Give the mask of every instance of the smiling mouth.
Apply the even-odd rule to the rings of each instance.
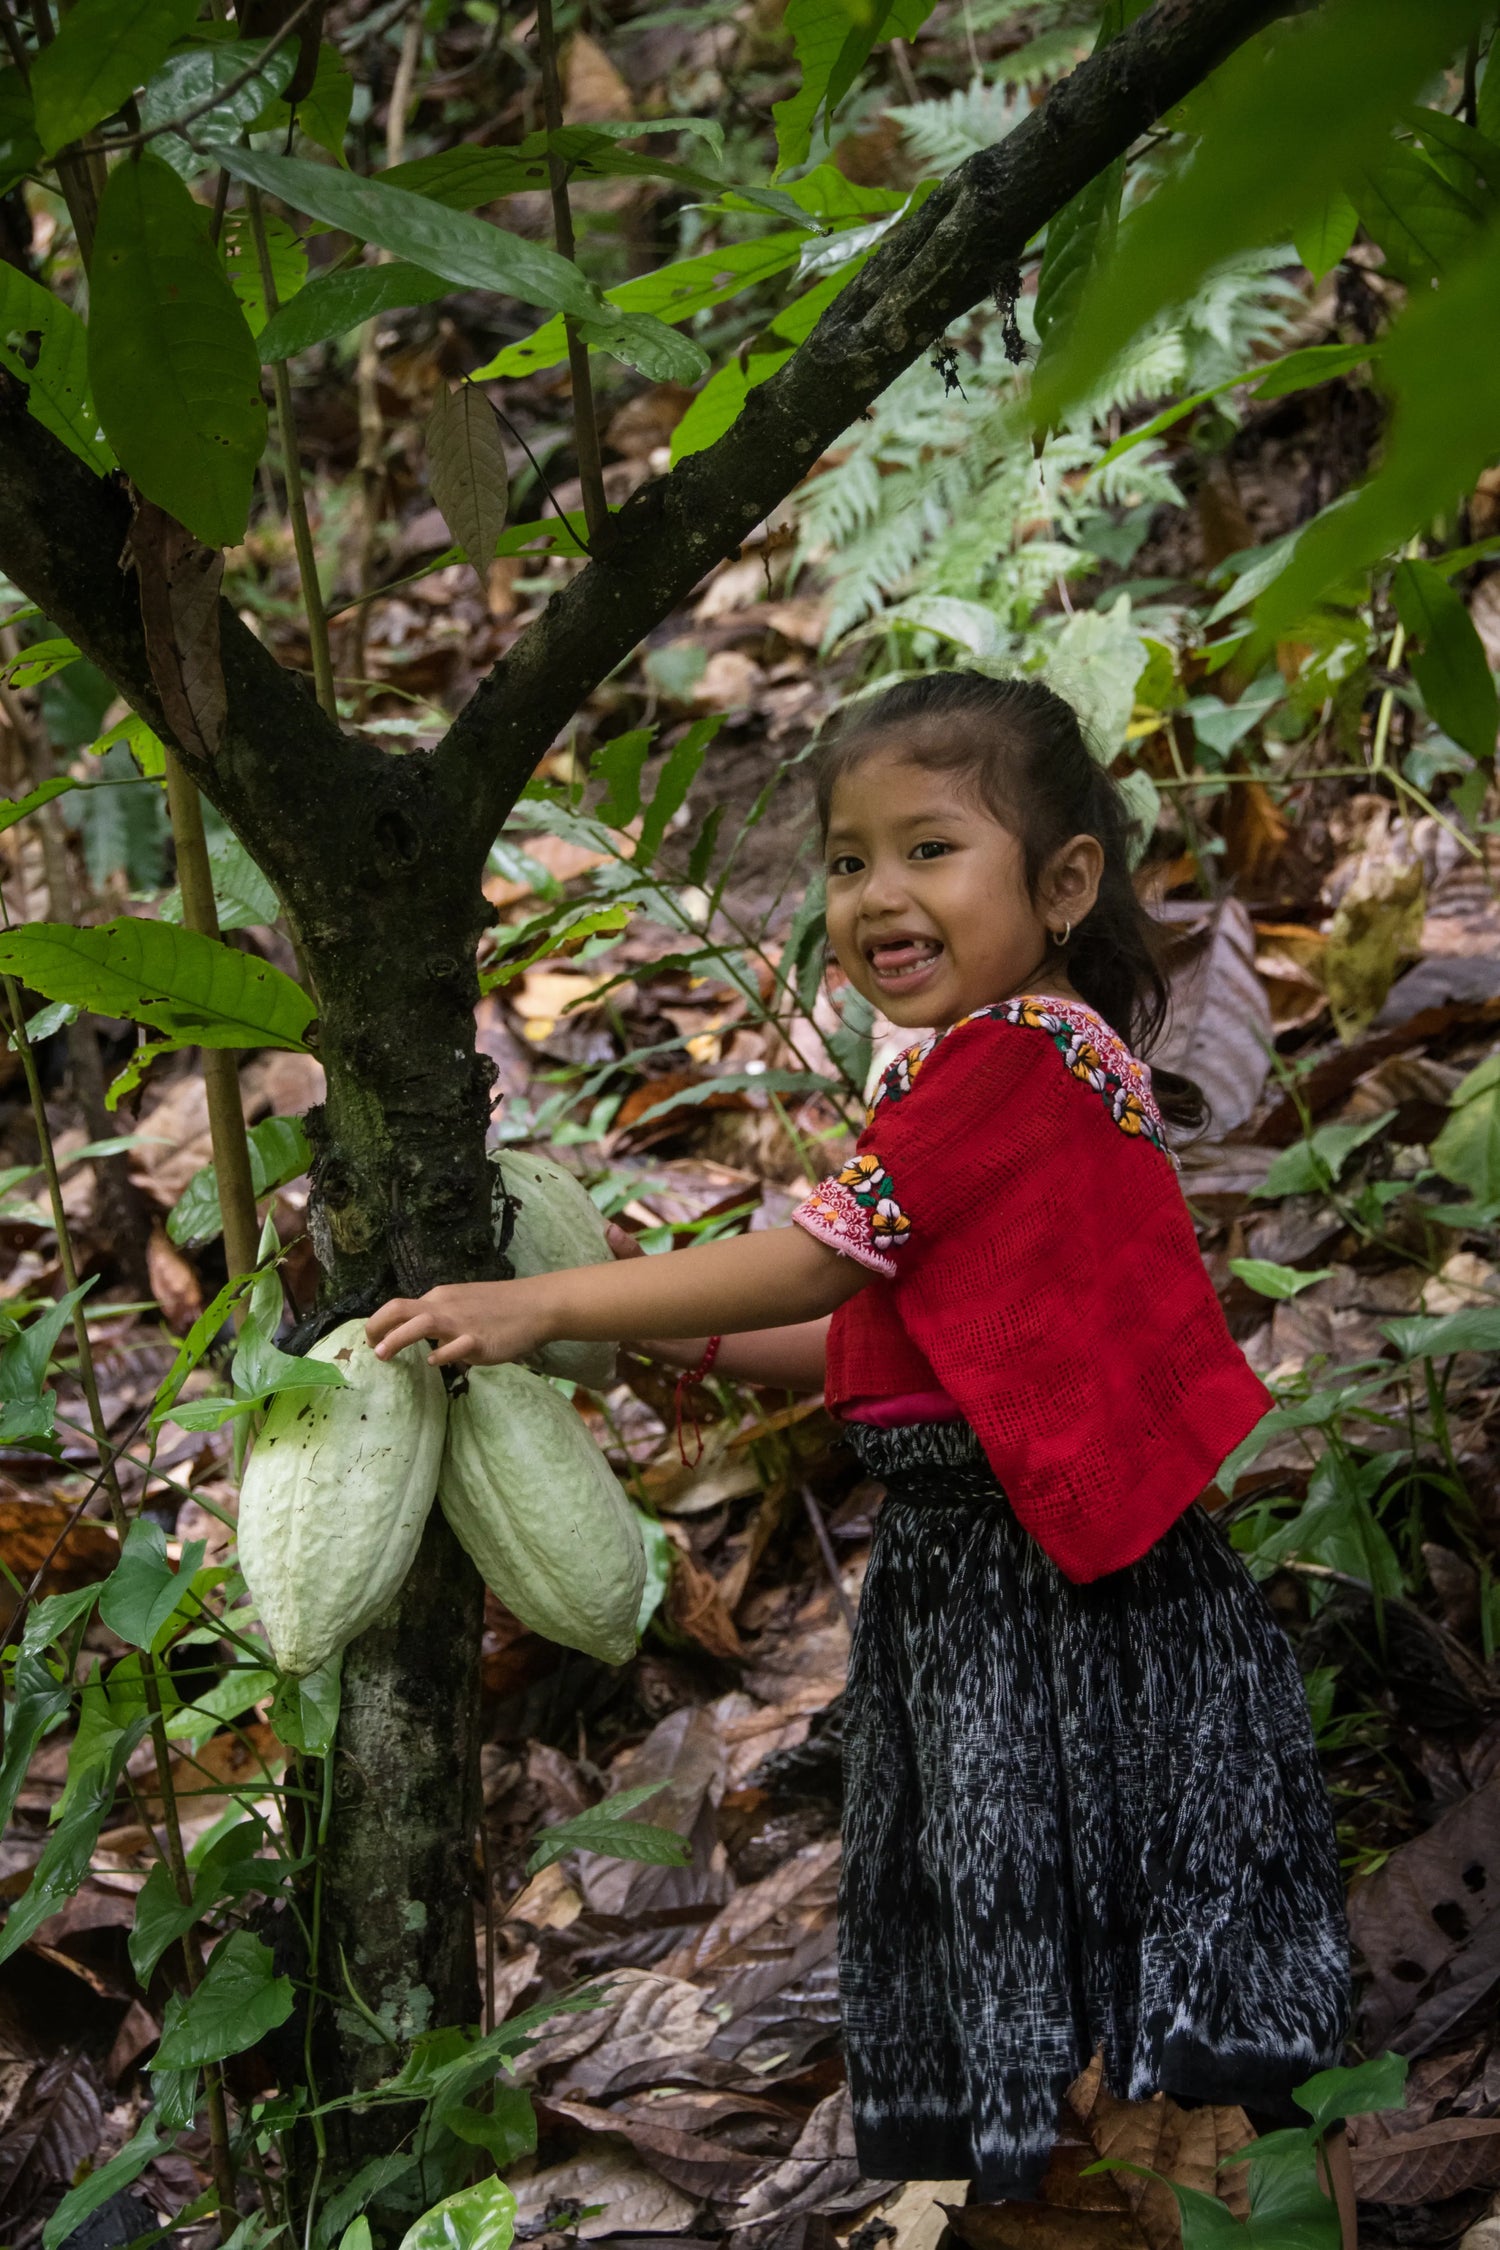
[[[941,941],[931,937],[902,934],[872,942],[865,947],[866,958],[876,979],[880,984],[896,987],[917,982],[937,963],[944,951]]]

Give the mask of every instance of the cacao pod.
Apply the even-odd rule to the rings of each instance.
[[[296,1676],[314,1671],[368,1626],[394,1600],[415,1556],[438,1482],[448,1401],[440,1373],[428,1363],[428,1343],[413,1343],[391,1361],[380,1361],[365,1340],[362,1321],[343,1323],[312,1347],[309,1357],[338,1364],[348,1387],[282,1391],[272,1401],[242,1480],[238,1526],[239,1558],[278,1665]]]
[[[491,1156],[500,1177],[493,1200],[496,1244],[509,1258],[516,1278],[611,1261],[603,1216],[573,1174],[549,1158],[532,1151],[508,1149]],[[542,1374],[564,1378],[597,1392],[610,1389],[616,1378],[616,1348],[608,1342],[560,1341],[543,1346],[534,1359]],[[507,1205],[514,1216],[506,1237]]]
[[[643,1542],[634,1512],[575,1410],[547,1381],[514,1364],[472,1367],[467,1390],[451,1400],[438,1498],[450,1525],[497,1598],[535,1633],[614,1664],[633,1656],[646,1567]]]

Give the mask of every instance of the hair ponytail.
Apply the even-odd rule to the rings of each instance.
[[[1092,834],[1102,846],[1104,862],[1096,903],[1062,949],[1069,982],[1134,1051],[1146,1056],[1165,1028],[1170,1002],[1160,934],[1136,893],[1129,864],[1133,819],[1119,786],[1090,750],[1074,708],[1041,681],[1028,678],[995,679],[969,672],[935,672],[897,685],[858,707],[814,755],[819,820],[826,831],[834,782],[878,747],[896,747],[918,764],[971,777],[983,802],[1021,841],[1030,893],[1053,854],[1074,835]],[[1206,1102],[1194,1082],[1171,1071],[1153,1070],[1153,1084],[1162,1114],[1179,1128],[1200,1129],[1207,1119]]]

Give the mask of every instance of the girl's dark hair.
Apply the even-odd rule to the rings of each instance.
[[[983,803],[1022,843],[1028,888],[1033,896],[1043,868],[1066,840],[1083,833],[1096,837],[1104,849],[1104,864],[1096,905],[1062,949],[1069,982],[1134,1051],[1145,1055],[1160,1036],[1170,1008],[1159,933],[1136,893],[1129,865],[1132,818],[1121,790],[1090,750],[1073,706],[1039,680],[947,671],[902,682],[856,707],[814,753],[814,772],[819,823],[826,833],[834,784],[877,749],[898,749],[904,759],[970,780]],[[1208,1112],[1200,1089],[1188,1078],[1157,1069],[1152,1080],[1162,1114],[1180,1128],[1202,1128]]]

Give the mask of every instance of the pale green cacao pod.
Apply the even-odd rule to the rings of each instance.
[[[493,1197],[497,1247],[505,1247],[516,1278],[611,1261],[603,1216],[575,1177],[552,1159],[531,1151],[507,1149],[492,1155],[506,1194]],[[616,1378],[615,1346],[604,1342],[560,1341],[541,1347],[535,1362],[542,1373],[567,1379],[594,1391],[609,1390]],[[507,1247],[504,1243],[505,1197],[510,1199],[515,1215]]]
[[[643,1542],[634,1512],[575,1410],[547,1381],[514,1364],[471,1368],[466,1391],[451,1401],[438,1499],[451,1526],[496,1597],[534,1632],[613,1664],[633,1656],[646,1567]]]
[[[414,1559],[436,1488],[447,1420],[447,1392],[423,1341],[409,1346],[390,1362],[380,1361],[365,1340],[362,1321],[345,1322],[312,1347],[309,1357],[338,1364],[348,1387],[282,1391],[272,1401],[242,1481],[238,1525],[238,1556],[277,1661],[285,1671],[300,1676],[318,1668],[379,1616],[395,1597]]]

